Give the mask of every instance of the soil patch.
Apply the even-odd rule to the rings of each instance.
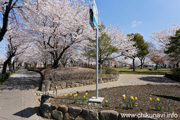
[[[88,106],[86,101],[83,106],[81,100],[86,93],[85,92],[81,93],[78,93],[78,99],[77,103],[73,103],[73,94],[72,96],[68,95],[63,97],[58,97],[54,99],[53,98],[53,103],[56,104],[64,104],[68,106],[77,106],[83,108],[91,109],[99,111],[104,110],[114,110],[120,113],[134,113],[132,114],[145,113],[151,114],[158,113],[162,113],[166,112],[169,113],[173,113],[173,112],[179,115],[180,117],[180,86],[174,85],[140,85],[138,86],[124,86],[99,90],[99,96],[105,98],[102,104],[90,103],[89,102]],[[135,104],[135,105],[134,109],[126,109],[125,106],[122,95],[126,94],[126,99],[131,97],[129,96],[133,96],[139,98]],[[162,103],[162,110],[160,111],[155,110],[154,101],[153,101],[154,99],[156,102],[158,97]],[[96,95],[96,91],[88,91],[88,94],[86,98],[89,98]],[[108,107],[105,104],[106,99],[110,103]],[[121,99],[122,103],[121,107],[119,106],[120,102]],[[153,99],[151,102],[149,98],[151,97]]]

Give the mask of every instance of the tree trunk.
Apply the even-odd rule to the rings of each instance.
[[[15,69],[15,62],[13,60],[12,67],[14,71]]]
[[[135,59],[133,57],[133,71],[135,71]]]
[[[66,62],[62,62],[60,63],[64,66],[62,67],[66,67],[67,62],[65,61]]]
[[[4,63],[3,65],[2,74],[5,74],[6,72],[9,60],[7,59]]]
[[[53,68],[58,68],[58,60],[54,60],[53,64]]]
[[[176,68],[176,64],[173,64],[173,68]]]
[[[177,66],[178,69],[179,67],[179,63],[178,61],[176,66]]]
[[[140,69],[143,69],[144,61],[145,61],[145,57],[141,57],[140,59],[139,57],[140,63],[141,61]]]
[[[45,69],[46,67],[47,69],[47,62],[45,62],[43,64]]]
[[[164,68],[166,68],[166,66],[168,65],[164,64]]]
[[[12,66],[11,59],[8,63],[9,69],[9,71],[13,72],[12,71]]]
[[[140,69],[144,68],[143,67],[143,62],[141,58],[141,64]]]
[[[36,62],[35,64],[34,62],[34,67],[37,68],[38,67]]]
[[[157,63],[155,68],[156,68],[157,71],[158,65]]]
[[[102,74],[102,64],[100,64],[100,74]]]
[[[6,7],[5,12],[3,16],[3,23],[2,27],[0,31],[0,43],[2,41],[5,34],[7,30],[8,24],[8,20],[10,11],[12,6],[11,7],[13,0],[9,0],[8,5],[6,5],[5,9]]]

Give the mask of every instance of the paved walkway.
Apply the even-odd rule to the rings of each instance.
[[[105,83],[99,84],[99,89],[108,88],[116,87],[120,86],[124,86],[141,85],[145,85],[149,84],[158,85],[180,85],[180,84],[169,79],[164,77],[163,75],[144,75],[128,74],[121,74],[118,81]],[[64,94],[75,93],[78,91],[79,92],[83,92],[87,90],[89,91],[96,90],[96,85],[89,85],[87,86],[79,87],[63,89],[64,90],[58,90],[58,95],[63,96]],[[52,94],[52,91],[50,91],[50,94]]]
[[[39,105],[32,92],[33,89],[38,86],[40,78],[40,75],[36,73],[27,71],[28,70],[20,69],[16,74],[12,75],[10,79],[0,88],[0,120],[42,120],[42,118],[37,115]]]
[[[8,80],[0,89],[0,120],[44,120],[44,118],[41,118],[38,114],[38,109],[39,105],[38,98],[40,98],[40,96],[36,96],[36,92],[40,92],[33,89],[39,86],[40,75],[34,72],[31,72],[24,69],[21,69]],[[165,78],[161,75],[137,75],[124,74],[120,75],[119,80],[115,82],[111,82],[107,83],[99,84],[99,89],[115,87],[121,86],[138,85],[155,84],[176,85],[180,85],[179,83],[176,83],[166,78]],[[88,91],[92,90],[96,90],[96,85],[88,85],[90,86],[85,86],[81,87],[71,88],[60,90],[58,90],[58,95],[63,95],[67,93],[74,93],[78,91],[80,92],[88,90]],[[52,94],[52,91],[49,92]]]

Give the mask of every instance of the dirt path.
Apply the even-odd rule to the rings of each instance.
[[[30,72],[24,69],[20,69],[16,74],[12,75],[10,79],[0,88],[0,120],[42,120],[42,119],[38,114],[38,108],[39,106],[37,100],[35,99],[33,94],[32,91],[34,88],[38,87],[39,83],[38,83],[40,79],[40,75],[34,72]]]

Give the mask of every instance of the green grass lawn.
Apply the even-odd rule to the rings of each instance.
[[[121,67],[115,68],[111,67],[111,68],[116,70],[121,74],[142,74],[157,75],[165,75],[166,72],[171,73],[171,69],[169,68],[159,68],[156,70],[155,71],[153,67],[152,67],[140,69],[141,68],[136,68],[134,73],[133,70],[134,69],[129,69],[129,67]],[[87,68],[96,69],[96,67],[94,66],[90,67],[85,67]],[[107,75],[102,74],[104,75],[100,75],[104,77],[105,76]],[[152,69],[152,71],[149,71],[149,69]]]
[[[133,69],[129,69],[129,67],[121,67],[119,68],[113,68],[115,69],[121,74],[142,74],[157,75],[163,75],[167,72],[170,73],[171,71],[171,69],[169,68],[159,68],[156,70],[155,70],[152,68],[147,68],[139,69],[141,68],[136,68],[134,72],[133,73]],[[152,69],[152,71],[148,70],[151,69]]]
[[[101,78],[105,78],[112,77],[114,75],[110,74],[99,74],[100,79]]]

